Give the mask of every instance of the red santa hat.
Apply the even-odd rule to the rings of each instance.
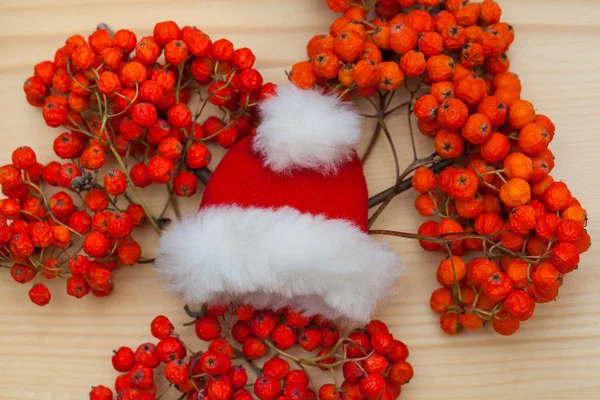
[[[206,187],[199,212],[171,225],[161,236],[155,267],[170,291],[189,303],[245,303],[260,308],[290,307],[310,315],[319,314],[331,319],[361,322],[368,321],[379,300],[388,295],[401,266],[399,256],[384,243],[376,241],[367,234],[368,193],[361,163],[354,150],[360,136],[360,118],[350,105],[317,91],[303,91],[291,85],[277,88],[277,94],[260,104],[262,120],[255,135],[248,136],[229,150],[212,175]]]

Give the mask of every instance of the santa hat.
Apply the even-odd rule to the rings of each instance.
[[[363,322],[368,320],[379,300],[388,295],[401,266],[399,257],[384,243],[376,241],[368,235],[368,194],[361,163],[353,149],[360,137],[360,118],[350,105],[317,91],[303,91],[291,85],[277,88],[277,94],[263,101],[260,107],[262,120],[255,134],[245,138],[229,150],[212,175],[206,187],[199,212],[171,225],[161,236],[155,267],[170,291],[189,303],[244,303],[260,308],[290,307],[310,315],[319,314],[331,319],[342,319],[348,322]]]

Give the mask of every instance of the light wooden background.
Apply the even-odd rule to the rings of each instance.
[[[580,270],[569,276],[560,293],[558,302],[537,307],[535,315],[514,338],[499,337],[489,329],[450,338],[438,329],[438,316],[428,310],[429,295],[436,286],[435,269],[440,256],[425,254],[414,241],[393,240],[395,248],[404,256],[408,269],[398,287],[398,294],[378,315],[392,326],[394,334],[409,345],[416,376],[403,392],[402,399],[600,399],[600,270],[597,264],[600,252],[596,246],[583,257]],[[200,27],[214,38],[227,37],[240,47],[252,47],[258,58],[257,67],[271,81],[284,82],[283,70],[304,57],[305,44],[313,34],[325,32],[335,16],[327,11],[323,0],[196,0],[160,1],[1,0],[0,11],[0,159],[8,161],[13,148],[24,143],[34,147],[43,163],[53,159],[51,143],[58,131],[45,126],[38,111],[26,105],[21,87],[36,62],[53,57],[54,51],[71,33],[89,34],[100,21],[116,28],[127,27],[142,36],[149,33],[155,22],[167,19]],[[116,272],[116,290],[109,298],[97,299],[90,296],[78,302],[64,294],[63,282],[51,282],[52,304],[41,309],[28,301],[27,288],[15,283],[4,270],[0,275],[0,399],[85,399],[92,383],[111,386],[116,373],[110,369],[111,350],[121,345],[135,346],[151,339],[147,323],[159,313],[169,315],[179,326],[185,319],[180,302],[162,293],[149,266],[137,266]],[[600,236],[600,135],[600,3],[596,0],[503,0],[504,20],[514,24],[517,38],[510,51],[512,70],[519,74],[524,84],[523,96],[555,121],[558,131],[552,146],[558,161],[553,177],[565,180],[590,213],[589,230],[593,238]],[[414,231],[422,219],[412,210],[413,192],[396,197],[377,227]],[[366,169],[372,194],[392,184],[391,158],[386,143],[380,143]],[[404,164],[411,160],[403,118],[391,124]],[[431,153],[431,142],[419,139],[421,156]],[[150,232],[144,242],[151,253],[155,242]],[[184,337],[191,337],[192,328],[180,329]],[[186,207],[193,211],[197,199]],[[163,200],[155,196],[157,208]]]

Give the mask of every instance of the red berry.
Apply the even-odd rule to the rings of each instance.
[[[333,347],[337,343],[340,338],[340,333],[339,329],[335,326],[324,326],[320,330],[322,336],[321,345],[323,347]]]
[[[245,367],[241,366],[233,366],[230,370],[229,375],[231,379],[232,388],[237,390],[242,389],[246,386],[248,380],[248,376]]]
[[[275,318],[268,314],[259,314],[252,319],[250,327],[253,334],[259,338],[264,339],[268,337],[272,333],[275,328],[277,324]]]
[[[361,380],[359,386],[360,392],[365,398],[369,400],[376,399],[380,398],[383,394],[385,390],[385,379],[380,375],[374,374],[365,377]]]
[[[117,371],[122,372],[126,372],[132,369],[135,362],[135,356],[133,351],[128,347],[121,347],[116,351],[114,351],[114,355],[112,357],[112,362],[113,366]]]
[[[213,340],[209,346],[208,350],[209,350],[221,353],[226,355],[230,357],[234,357],[234,350],[233,348],[226,339],[222,338],[218,338],[214,340]]]
[[[264,364],[263,368],[263,372],[264,376],[278,380],[284,379],[288,373],[290,369],[288,362],[276,356],[270,359]]]
[[[348,341],[346,344],[347,348],[346,353],[349,358],[356,358],[361,357],[369,353],[372,349],[370,341],[368,336],[364,332],[356,331],[352,333],[347,337],[353,342]]]
[[[152,387],[154,383],[154,373],[152,369],[144,365],[140,364],[136,364],[133,368],[130,373],[132,382],[135,388],[144,390]]]
[[[394,340],[392,344],[392,349],[385,355],[390,362],[394,363],[398,361],[404,361],[408,357],[409,353],[407,346],[402,342],[398,340]]]
[[[365,326],[365,330],[368,335],[372,337],[374,335],[379,332],[384,332],[388,333],[389,329],[385,323],[379,320],[372,320]]]
[[[221,326],[217,318],[206,315],[201,317],[196,321],[195,328],[196,335],[202,340],[206,341],[210,341],[216,338],[220,335],[221,331]]]
[[[371,336],[371,344],[374,350],[378,353],[382,354],[386,354],[391,351],[392,345],[394,339],[392,335],[388,332],[380,331]]]
[[[167,380],[172,383],[178,385],[182,385],[188,381],[189,377],[189,364],[188,364],[180,359],[171,361],[166,365],[164,370],[164,374]]]
[[[322,338],[322,334],[319,330],[312,328],[305,328],[300,334],[298,338],[298,342],[303,349],[307,351],[314,351],[320,346]]]
[[[235,340],[240,343],[244,343],[246,339],[252,336],[252,334],[249,323],[245,321],[238,320],[234,325],[232,329],[232,335]]]
[[[356,384],[364,377],[365,373],[363,369],[356,362],[348,361],[344,363],[342,368],[344,379],[351,384]]]
[[[151,343],[144,343],[137,348],[135,352],[135,363],[144,365],[151,368],[156,368],[160,363],[156,350],[155,345]]]
[[[174,331],[174,327],[170,320],[166,317],[162,315],[158,315],[151,323],[151,332],[154,337],[158,339],[163,339],[171,335]]]
[[[301,370],[294,370],[289,372],[285,379],[285,387],[292,386],[298,386],[307,389],[309,384],[309,379],[305,372]]]
[[[113,398],[113,394],[111,390],[104,386],[101,385],[93,387],[89,394],[89,399],[92,400],[112,400]]]
[[[51,299],[51,295],[48,289],[45,285],[40,283],[36,283],[29,291],[29,296],[31,301],[37,305],[41,306],[45,306],[49,303]]]
[[[257,379],[254,386],[254,392],[257,397],[261,400],[272,400],[277,396],[281,389],[279,381],[273,378],[264,376]]]
[[[388,378],[389,378],[391,382],[399,385],[403,385],[409,382],[412,378],[414,373],[411,364],[405,361],[400,361],[394,364],[393,364],[389,372]]]
[[[257,359],[262,357],[266,354],[267,350],[266,345],[256,338],[250,337],[243,342],[242,350],[245,356],[252,360]]]
[[[292,347],[296,343],[297,337],[295,331],[287,325],[283,324],[276,327],[272,333],[271,338],[277,347],[282,350],[286,350]]]
[[[186,348],[183,345],[179,338],[169,336],[159,341],[156,347],[156,353],[160,362],[167,363],[174,360],[179,360],[184,358],[187,352]]]
[[[207,351],[200,356],[199,360],[202,370],[212,376],[217,376],[224,375],[228,374],[231,367],[231,359],[227,355],[213,351]]]

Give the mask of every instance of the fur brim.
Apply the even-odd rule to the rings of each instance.
[[[304,214],[290,207],[275,209],[242,208],[235,206],[221,206],[203,209],[197,214],[187,216],[167,229],[161,236],[155,268],[170,292],[193,304],[238,302],[252,305],[258,308],[271,308],[290,307],[310,315],[320,314],[329,319],[351,322],[365,322],[370,318],[378,302],[389,294],[396,277],[402,268],[399,256],[385,243],[376,241],[345,220],[328,220],[323,217]]]

